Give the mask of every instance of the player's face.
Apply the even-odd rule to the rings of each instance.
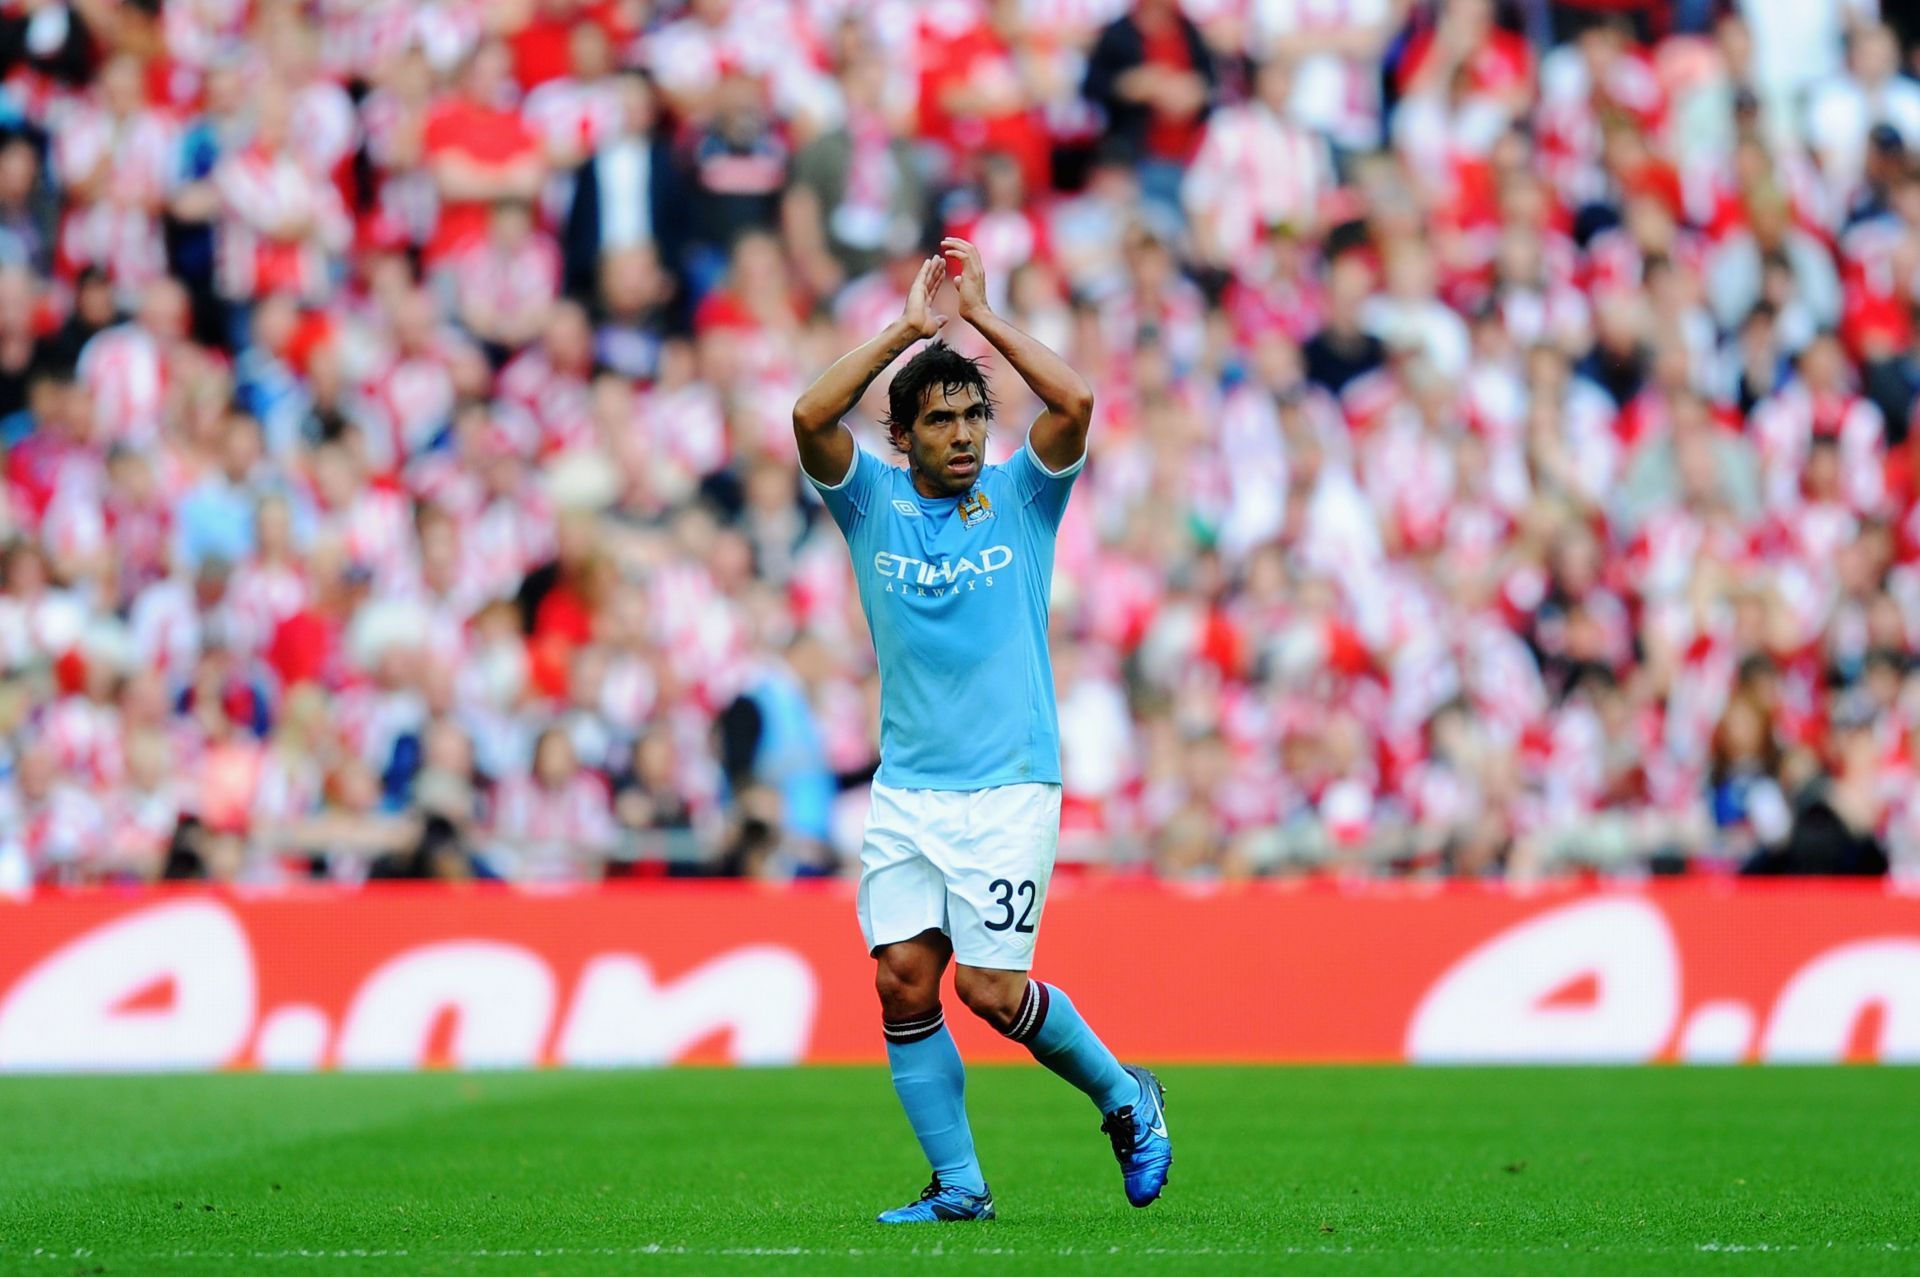
[[[937,386],[929,392],[911,432],[909,453],[913,471],[922,479],[922,490],[931,495],[958,495],[969,491],[980,475],[989,423],[987,405],[977,389],[970,387],[952,392]]]

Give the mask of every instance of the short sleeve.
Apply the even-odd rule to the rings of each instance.
[[[867,513],[875,489],[882,478],[883,463],[856,443],[847,471],[837,483],[829,484],[808,473],[807,478],[819,494],[829,513],[844,532],[850,536],[854,528]]]
[[[1086,451],[1070,465],[1059,471],[1049,470],[1036,454],[1029,440],[1004,464],[1003,469],[1012,481],[1023,503],[1031,505],[1045,515],[1050,525],[1057,527],[1062,517],[1073,485],[1085,465]]]

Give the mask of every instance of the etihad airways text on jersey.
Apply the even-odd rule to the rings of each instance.
[[[876,552],[873,563],[876,573],[889,580],[889,591],[893,588],[891,582],[898,581],[923,588],[934,587],[958,587],[964,584],[970,589],[978,585],[993,586],[993,573],[1009,568],[1014,558],[1012,548],[997,544],[979,552],[978,559],[968,556],[948,557],[932,562],[910,556],[884,551]]]

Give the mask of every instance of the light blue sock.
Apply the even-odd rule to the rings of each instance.
[[[1065,993],[1052,986],[1030,979],[1015,1024],[1006,1035],[1026,1045],[1037,1061],[1088,1095],[1103,1114],[1139,1102],[1139,1085],[1086,1023]]]
[[[931,1014],[912,1021],[884,1024],[889,1062],[894,1087],[922,1149],[943,1186],[957,1187],[976,1194],[986,1189],[964,1105],[965,1078],[963,1063],[938,1006]]]

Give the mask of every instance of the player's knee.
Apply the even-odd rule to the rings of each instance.
[[[960,967],[955,976],[955,990],[961,1001],[978,1017],[1003,1034],[1008,1032],[1018,1015],[1027,980],[1023,972],[985,972]]]
[[[881,1005],[883,1017],[891,1021],[905,1020],[928,1012],[938,1003],[938,975],[919,970],[914,965],[893,963],[882,960],[876,969],[876,989]]]

